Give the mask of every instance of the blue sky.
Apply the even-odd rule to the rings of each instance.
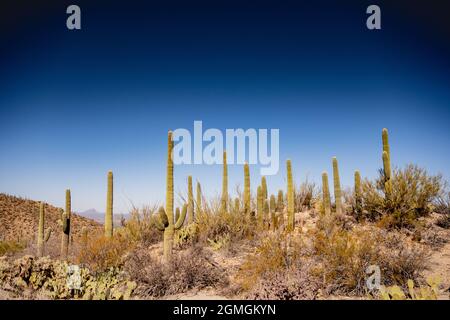
[[[127,212],[131,201],[138,206],[164,199],[167,130],[179,128],[192,129],[194,120],[202,120],[204,128],[276,128],[280,130],[280,155],[281,169],[279,175],[268,177],[269,192],[285,187],[285,159],[292,158],[296,183],[307,179],[319,182],[322,170],[331,171],[331,156],[338,156],[342,183],[349,188],[352,184],[354,170],[358,168],[363,176],[374,177],[381,164],[381,128],[389,128],[393,163],[399,167],[411,162],[448,177],[449,142],[450,48],[448,21],[442,16],[443,4],[431,1],[426,8],[414,6],[414,2],[382,3],[382,30],[370,31],[365,28],[365,9],[369,3],[348,1],[318,1],[308,4],[296,1],[226,2],[161,2],[129,1],[125,4],[79,1],[82,12],[82,31],[68,31],[65,27],[65,9],[69,3],[34,5],[14,4],[12,0],[9,9],[2,11],[4,27],[1,32],[0,71],[0,191],[46,201],[59,206],[63,205],[65,188],[71,188],[74,210],[94,208],[104,212],[107,170],[113,170],[115,178],[115,211]],[[221,186],[221,166],[184,165],[175,167],[176,191],[185,192],[187,174],[201,182],[207,195],[219,194]],[[243,183],[243,166],[230,166],[230,188]],[[252,166],[252,187],[260,180],[258,166]]]

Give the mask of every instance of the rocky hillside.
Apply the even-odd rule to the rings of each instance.
[[[0,240],[9,240],[32,241],[36,238],[39,216],[39,202],[9,195],[0,193]],[[99,231],[103,228],[101,225],[93,220],[72,213],[71,230],[74,242],[81,238],[81,231],[83,227],[87,228],[89,233]],[[61,228],[59,224],[60,210],[61,209],[46,203],[45,228],[52,228],[51,238],[59,239],[61,232]]]

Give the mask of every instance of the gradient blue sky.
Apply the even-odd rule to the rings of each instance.
[[[354,170],[359,169],[364,177],[375,177],[381,164],[381,128],[389,128],[393,163],[399,167],[412,162],[449,178],[450,89],[450,24],[447,19],[448,7],[444,1],[415,1],[375,2],[382,8],[382,31],[368,31],[365,26],[367,1],[180,1],[129,1],[123,2],[87,1],[18,1],[2,1],[0,27],[0,191],[63,206],[65,188],[71,188],[74,211],[93,208],[104,212],[107,170],[115,171],[115,212],[127,212],[131,201],[137,206],[163,200],[165,188],[166,134],[169,129],[184,128],[193,129],[193,120],[202,120],[204,128],[280,128],[280,175],[268,177],[269,192],[285,187],[285,158],[292,158],[296,184],[306,179],[319,182],[322,170],[331,171],[331,156],[338,156],[342,183],[349,188],[352,184]],[[221,184],[221,166],[184,165],[175,167],[176,191],[185,192],[187,174],[200,181],[207,195],[219,194]],[[65,26],[65,8],[72,3],[80,5],[82,12],[82,31],[68,31]],[[243,183],[242,166],[230,166],[230,188]],[[258,166],[252,166],[252,187],[260,180]]]

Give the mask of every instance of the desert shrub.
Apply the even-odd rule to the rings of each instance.
[[[220,210],[213,210],[206,208],[203,212],[197,215],[196,223],[199,242],[208,243],[211,241],[216,242],[224,241],[222,240],[228,238],[232,244],[244,239],[251,239],[255,236],[256,228],[256,224],[253,216],[241,213],[236,214],[231,212],[223,212]]]
[[[450,227],[450,213],[446,213],[448,214],[443,214],[442,216],[437,219],[436,224],[438,226],[445,229],[449,229]]]
[[[276,272],[289,267],[294,264],[301,254],[302,241],[300,237],[295,237],[292,235],[279,231],[272,234],[268,234],[266,238],[261,239],[261,243],[256,247],[255,252],[246,256],[244,261],[240,267],[238,277],[238,281],[243,290],[249,290],[266,274],[272,272]]]
[[[125,254],[132,249],[134,245],[124,236],[120,233],[116,233],[112,238],[109,238],[104,236],[100,236],[88,239],[87,243],[80,249],[76,258],[77,263],[88,267],[92,272],[97,273],[104,272],[112,268],[117,268],[123,266]]]
[[[0,256],[13,254],[23,250],[25,248],[26,244],[22,242],[12,241],[0,241]]]
[[[296,212],[300,212],[306,209],[311,209],[313,206],[313,201],[317,193],[316,184],[307,180],[294,189],[294,195],[295,193],[294,200],[294,207]]]
[[[393,171],[391,180],[392,186],[392,191],[389,197],[386,197],[384,186],[384,178],[382,170],[378,179],[374,182],[368,180],[364,181],[362,198],[363,204],[363,214],[367,219],[372,221],[379,220],[382,226],[388,228],[409,228],[414,227],[418,218],[428,215],[433,209],[432,203],[439,194],[442,184],[442,180],[441,176],[431,176],[425,170],[414,165],[408,165],[405,169],[401,170],[397,169]]]
[[[194,247],[184,252],[174,254],[171,261],[165,264],[145,250],[137,250],[132,253],[127,260],[124,269],[135,282],[139,283],[135,293],[142,297],[160,297],[173,294],[182,293],[195,288],[200,289],[208,287],[219,287],[227,284],[227,278],[224,271],[209,260],[208,256],[205,251],[199,247]]]
[[[405,285],[408,279],[416,280],[420,278],[420,274],[425,268],[428,255],[427,251],[418,244],[411,241],[404,235],[395,231],[388,232],[376,227],[365,226],[363,227],[356,227],[351,230],[345,230],[341,228],[337,228],[328,234],[322,230],[315,230],[311,235],[312,252],[311,257],[317,262],[311,274],[324,279],[325,291],[329,293],[346,294],[363,294],[366,290],[367,267],[374,264],[380,268],[382,277],[381,282],[385,285],[391,285],[396,284]]]
[[[309,263],[297,262],[296,264],[288,268],[282,272],[278,271],[271,271],[263,274],[249,292],[245,294],[245,299],[256,300],[312,300],[318,298],[320,293],[321,284],[317,277],[312,277],[310,273],[311,266]]]
[[[129,220],[125,221],[122,229],[122,233],[131,241],[144,245],[148,246],[161,241],[162,237],[161,232],[156,229],[154,219],[158,218],[156,214],[157,206],[145,206],[140,210],[134,207],[131,211]]]

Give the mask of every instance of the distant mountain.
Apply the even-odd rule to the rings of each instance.
[[[97,211],[94,207],[85,211],[80,212],[78,213],[79,215],[93,220],[97,222],[103,224],[104,222],[104,218],[105,214],[106,213]],[[115,213],[114,216],[113,223],[115,226],[119,226],[121,221],[122,217],[126,220],[129,218],[129,214]]]

